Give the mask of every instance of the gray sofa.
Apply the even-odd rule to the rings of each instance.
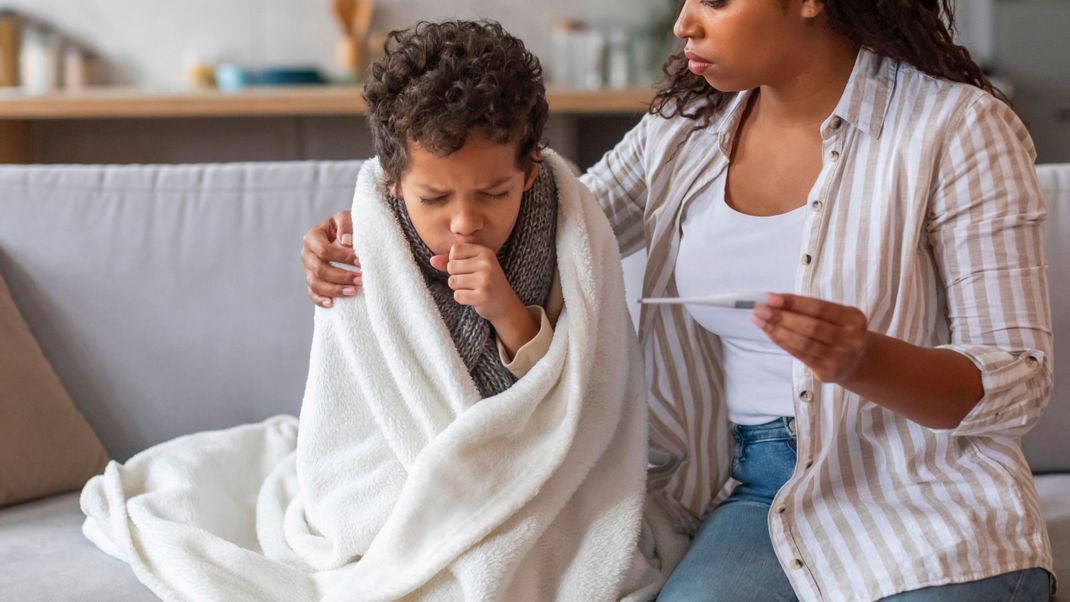
[[[0,271],[44,351],[74,399],[115,459],[124,460],[143,448],[185,433],[258,421],[280,412],[297,413],[306,375],[313,309],[306,299],[297,255],[302,235],[312,224],[349,204],[359,161],[175,166],[0,166]],[[154,599],[125,565],[96,550],[80,533],[82,518],[75,492],[0,510],[0,600],[34,601]],[[1060,362],[1051,408],[1023,444],[1037,477],[1054,545],[1058,572],[1070,578],[1070,446],[1065,443],[1070,424],[1070,363]],[[1070,335],[1070,166],[1044,166],[1039,169],[1050,203],[1048,248],[1058,357],[1066,357]],[[634,256],[624,262],[632,299],[640,279],[643,257]]]

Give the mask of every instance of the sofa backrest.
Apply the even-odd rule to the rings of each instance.
[[[303,234],[314,224],[350,204],[360,162],[157,166],[5,166],[0,169],[0,269],[33,332],[76,403],[115,459],[123,460],[147,446],[183,434],[261,420],[277,413],[298,413],[306,377],[314,307],[308,302],[298,254]]]
[[[1048,213],[1046,225],[1046,250],[1054,336],[1054,376],[1055,384],[1049,406],[1037,425],[1023,440],[1023,448],[1035,472],[1070,472],[1070,445],[1067,434],[1070,427],[1070,164],[1050,164],[1039,166],[1037,170],[1040,183],[1048,203]]]
[[[142,448],[182,434],[260,420],[277,413],[298,413],[307,370],[313,310],[305,295],[298,253],[303,232],[333,212],[349,207],[360,162],[296,162],[288,163],[158,166],[0,166],[0,270],[21,310],[72,396],[115,458],[122,460]],[[1064,432],[1070,425],[1070,365],[1059,361],[1070,349],[1070,165],[1046,165],[1037,169],[1049,204],[1047,247],[1056,339],[1056,386],[1049,408],[1037,428],[1026,437],[1023,445],[1035,471],[1070,471],[1070,451]],[[624,260],[629,300],[638,297],[644,261],[640,253]]]

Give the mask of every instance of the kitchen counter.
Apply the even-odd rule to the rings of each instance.
[[[374,152],[364,116],[368,110],[356,86],[316,86],[312,87],[253,87],[236,94],[211,90],[153,90],[113,87],[101,87],[28,96],[17,89],[0,88],[0,163],[166,162],[360,159]],[[654,93],[648,87],[617,90],[572,90],[551,88],[548,92],[551,112],[545,139],[552,147],[587,167],[621,139],[645,111]],[[1070,109],[1064,96],[1012,94],[1016,107],[1030,125],[1043,161],[1052,162],[1067,156]],[[1001,89],[1014,93],[1008,82],[999,81]]]
[[[372,153],[370,134],[362,117],[368,110],[357,86],[309,86],[301,87],[251,87],[232,94],[213,89],[165,91],[115,87],[99,87],[29,96],[17,89],[0,89],[0,163],[165,162],[355,158]],[[599,156],[645,111],[654,93],[649,87],[618,90],[547,90],[551,113],[548,135],[557,149],[591,157]]]
[[[368,110],[357,86],[280,87],[251,87],[236,93],[227,93],[216,90],[156,91],[126,88],[91,88],[79,91],[63,91],[40,95],[26,95],[17,90],[0,90],[0,120],[84,119],[91,118],[251,117],[256,116],[363,115]],[[654,91],[646,88],[617,90],[548,90],[548,98],[552,112],[566,114],[629,114],[642,112],[650,102]]]

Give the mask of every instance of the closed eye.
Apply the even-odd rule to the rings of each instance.
[[[433,205],[438,203],[446,199],[446,195],[430,198],[425,198],[421,197],[420,200],[422,204],[427,205]]]
[[[488,197],[494,199],[499,199],[504,198],[509,195],[509,191],[505,191],[497,193],[489,193],[491,192],[483,193]]]

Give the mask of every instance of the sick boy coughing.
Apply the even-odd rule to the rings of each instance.
[[[375,146],[388,192],[387,196],[451,336],[483,397],[499,394],[524,375],[546,353],[563,303],[556,272],[557,191],[550,169],[540,169],[540,143],[548,112],[539,60],[494,22],[451,21],[424,24],[390,35],[384,57],[372,66],[365,90]]]

